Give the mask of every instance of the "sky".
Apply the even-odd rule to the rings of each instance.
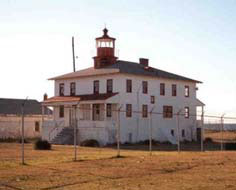
[[[199,89],[197,97],[206,104],[205,113],[220,115],[225,112],[228,116],[236,116],[236,52],[236,0],[230,0],[128,0],[40,0],[1,0],[0,6],[0,98],[23,98],[28,97],[42,101],[44,92],[53,97],[54,91],[54,82],[46,79],[73,71],[71,41],[71,37],[75,36],[75,42],[76,68],[78,70],[93,66],[93,57],[95,53],[95,38],[101,36],[105,24],[109,31],[109,35],[116,38],[116,53],[120,59],[137,62],[140,57],[148,58],[150,66],[202,81],[204,83],[198,85]]]

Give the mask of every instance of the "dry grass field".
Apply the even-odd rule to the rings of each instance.
[[[231,190],[236,190],[236,152],[224,151],[193,152],[189,151],[178,153],[174,151],[154,151],[151,157],[147,151],[137,150],[121,150],[122,158],[116,158],[116,150],[111,148],[89,148],[79,147],[78,152],[78,157],[79,161],[73,162],[73,146],[53,146],[53,150],[49,151],[42,151],[34,150],[32,144],[27,144],[25,152],[26,160],[27,165],[20,165],[20,144],[0,143],[0,190],[24,189],[25,190],[78,190],[76,189],[87,190],[100,189],[129,190],[143,189],[174,190],[178,189],[185,190],[207,190],[211,189],[218,190],[226,189]]]

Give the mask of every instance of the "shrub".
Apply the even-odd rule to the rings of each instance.
[[[225,146],[225,150],[236,150],[236,143],[226,143]]]
[[[172,145],[172,143],[168,141],[164,141],[162,142],[161,143],[161,144],[170,145]]]
[[[18,143],[22,143],[22,139],[21,138],[17,140]],[[24,139],[24,143],[28,143],[30,142],[26,139]]]
[[[150,142],[149,139],[147,139],[143,141],[140,141],[136,144],[141,145],[149,145]],[[153,139],[152,140],[152,145],[156,145],[160,144],[160,142]]]
[[[88,140],[84,140],[83,143],[82,141],[80,145],[82,146],[89,147],[99,147],[100,146],[98,141],[94,139],[86,139]]]
[[[182,142],[184,144],[188,144],[192,142],[186,139],[185,138]]]
[[[51,150],[51,145],[48,141],[44,140],[37,140],[34,145],[34,148],[37,150]]]
[[[208,137],[206,138],[205,138],[204,142],[207,143],[212,143],[213,142],[212,138]]]

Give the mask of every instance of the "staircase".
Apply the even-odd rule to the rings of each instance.
[[[68,145],[70,145],[74,144],[74,129],[70,127],[66,127],[62,129],[50,142],[52,144]]]

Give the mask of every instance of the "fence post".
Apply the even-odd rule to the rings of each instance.
[[[178,148],[178,153],[180,153],[180,140],[179,127],[179,117],[181,110],[181,108],[177,113],[177,142],[178,140],[177,144]]]
[[[201,125],[202,123],[201,128],[201,150],[203,153],[204,149],[204,109],[202,106],[202,110],[201,121],[202,122]]]
[[[221,151],[223,151],[223,134],[224,120],[223,119],[225,114],[224,113],[221,117]]]
[[[21,125],[22,129],[21,130],[22,134],[21,138],[22,136],[21,140],[22,146],[22,165],[26,164],[25,163],[24,160],[24,102],[22,105],[22,109],[21,107],[22,111],[21,109],[22,114],[21,112],[22,116]]]
[[[118,116],[117,120],[118,118],[117,127],[117,157],[120,157],[120,111],[122,107],[122,104],[118,109]]]
[[[21,139],[22,143],[21,141],[22,145],[22,165],[25,165],[24,156],[24,110],[25,104],[28,98],[28,95],[24,101],[23,101],[21,109],[23,110],[21,110],[22,112],[22,119],[21,123],[22,127],[21,125],[22,129],[22,137]]]
[[[74,161],[78,160],[77,159],[77,126],[76,111],[77,105],[73,106],[74,108]]]
[[[152,113],[155,107],[154,105],[153,107],[150,111],[149,116],[150,117],[149,120],[149,147],[150,157],[152,154]]]

